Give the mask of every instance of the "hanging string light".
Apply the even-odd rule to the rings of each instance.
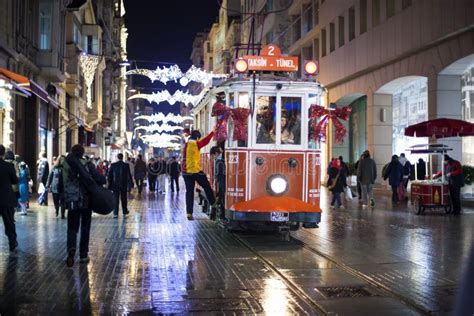
[[[182,86],[186,86],[190,81],[199,82],[207,85],[211,82],[213,78],[226,78],[227,75],[220,74],[215,74],[212,72],[207,72],[201,69],[194,66],[194,65],[190,67],[186,73],[183,73],[177,65],[172,65],[174,66],[160,68],[159,65],[156,70],[140,69],[132,69],[126,72],[126,75],[140,75],[148,77],[152,82],[159,81],[165,84],[170,81],[178,82],[176,81],[180,79],[179,81]]]
[[[166,90],[162,90],[164,91],[159,91],[155,93],[147,94],[143,94],[139,93],[129,97],[128,100],[139,99],[144,99],[151,103],[153,102],[158,104],[162,102],[167,102],[173,106],[176,102],[182,102],[182,103],[195,105],[197,98],[189,93],[178,90],[172,95]]]
[[[102,63],[102,57],[94,55],[89,55],[82,53],[79,58],[80,67],[83,74],[87,92],[87,107],[90,108],[92,107],[92,91],[91,87],[95,77],[96,72],[98,68]],[[103,64],[99,69],[100,72],[105,68]]]
[[[148,135],[141,135],[140,137],[143,141],[148,142],[167,142],[178,141],[182,138],[181,137],[177,135],[163,134],[150,134]]]
[[[152,133],[158,132],[159,134],[164,133],[168,133],[173,132],[179,130],[183,130],[183,127],[179,126],[174,126],[166,124],[159,125],[157,124],[150,124],[152,125],[143,126],[139,126],[135,128],[135,131],[139,130],[143,130],[147,132]]]
[[[193,120],[193,118],[189,116],[186,116],[176,115],[172,113],[168,113],[166,116],[164,113],[160,112],[161,113],[157,113],[150,115],[144,115],[138,116],[133,120],[145,120],[149,122],[154,123],[162,122],[163,124],[171,122],[176,124],[180,124],[184,121],[189,120]]]

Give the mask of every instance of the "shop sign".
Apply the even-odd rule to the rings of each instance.
[[[280,48],[274,44],[270,44],[263,47],[262,51],[260,56],[248,55],[242,58],[247,61],[248,65],[248,70],[255,71],[269,71],[290,72],[294,72],[298,71],[298,57],[294,56],[282,56]]]

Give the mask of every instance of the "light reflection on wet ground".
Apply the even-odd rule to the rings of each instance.
[[[416,315],[415,311],[386,293],[375,288],[364,280],[345,271],[326,258],[319,256],[297,241],[282,242],[278,235],[238,234],[241,239],[272,265],[267,265],[226,231],[218,227],[198,212],[196,221],[188,222],[184,215],[184,197],[168,194],[156,198],[131,201],[132,212],[127,219],[98,216],[94,216],[91,237],[91,263],[87,266],[77,264],[72,270],[65,267],[66,221],[54,218],[52,209],[38,208],[26,217],[17,217],[17,223],[20,247],[16,255],[9,255],[6,238],[0,238],[0,314],[16,313],[143,314],[182,314],[195,313],[288,315],[293,314],[319,314],[322,310],[343,315],[366,314],[371,311],[389,315]],[[400,207],[393,209],[381,199],[374,210],[359,210],[355,203],[352,210],[324,212],[320,229],[299,231],[293,235],[335,260],[377,280],[386,286],[402,293],[413,295],[419,304],[429,310],[449,310],[462,265],[462,260],[467,254],[472,238],[473,212],[457,218],[434,215],[417,216]],[[353,298],[346,294],[355,289],[367,292],[365,296]],[[327,292],[343,289],[342,297],[329,297]],[[289,285],[298,287],[312,302],[292,290]],[[438,299],[443,292],[446,299],[441,303]]]

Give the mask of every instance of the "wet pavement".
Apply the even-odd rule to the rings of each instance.
[[[293,233],[291,241],[285,241],[277,234],[229,233],[196,210],[195,221],[186,221],[184,209],[184,194],[170,194],[132,199],[130,205],[131,213],[127,218],[93,215],[90,249],[91,262],[87,265],[77,263],[71,270],[65,266],[66,220],[56,219],[52,208],[32,206],[32,210],[27,217],[16,216],[19,248],[16,254],[10,255],[6,238],[0,237],[0,314],[119,314],[142,315],[164,314],[243,315],[251,314],[284,315],[296,314],[319,315],[415,315],[428,313],[447,314],[452,309],[464,262],[472,244],[473,236],[474,212],[468,209],[463,216],[447,216],[434,212],[418,217],[405,204],[392,208],[388,195],[378,192],[376,209],[361,209],[354,200],[345,210],[327,210],[327,199],[323,196],[323,220],[319,229],[302,229]]]

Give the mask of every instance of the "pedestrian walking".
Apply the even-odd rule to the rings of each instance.
[[[173,156],[170,161],[168,165],[168,174],[170,179],[171,187],[171,192],[174,192],[176,186],[176,191],[179,192],[179,178],[181,171],[181,169],[179,163],[176,159],[177,158]]]
[[[52,193],[55,210],[56,217],[60,216],[59,215],[59,211],[61,211],[61,218],[64,219],[65,217],[65,209],[63,201],[63,168],[61,162],[62,156],[56,158],[54,162],[54,166],[49,175],[48,180],[46,185],[46,189]]]
[[[417,165],[416,163],[417,175],[417,180],[425,180],[426,176],[426,162],[422,159],[424,158],[419,158]]]
[[[411,177],[412,167],[411,163],[408,161],[404,153],[401,153],[400,156],[399,160],[402,166],[403,170],[403,184],[405,191],[406,192],[408,185],[408,183]]]
[[[193,219],[194,193],[195,185],[196,181],[203,189],[210,205],[214,206],[216,200],[206,174],[201,170],[200,149],[209,144],[209,143],[214,135],[214,131],[205,137],[201,139],[201,133],[197,130],[193,130],[187,142],[184,146],[183,151],[182,170],[186,188],[186,208],[188,221]]]
[[[43,188],[45,190],[46,185],[48,178],[50,169],[49,166],[46,153],[41,153],[40,156],[39,160],[37,162],[37,171],[38,169],[37,175],[38,193],[42,194],[41,193],[41,192]],[[48,196],[47,191],[44,195],[44,198],[39,205],[48,206]],[[41,188],[42,185],[42,189]]]
[[[363,203],[362,207],[367,208],[370,202],[371,207],[375,207],[375,203],[372,192],[374,183],[377,176],[377,170],[375,161],[371,157],[368,150],[363,153],[363,158],[359,162],[357,173],[357,178],[360,183]]]
[[[106,176],[107,174],[107,168],[104,162],[105,161],[100,160],[97,165],[96,169],[100,175],[101,174],[102,176]]]
[[[5,233],[8,238],[10,251],[14,251],[18,247],[17,239],[14,216],[15,208],[17,204],[17,196],[13,190],[13,185],[18,184],[18,179],[15,170],[14,165],[5,161],[4,158],[6,150],[4,146],[0,144],[0,194],[3,196],[0,200],[0,213],[2,217],[5,229]]]
[[[129,212],[127,205],[127,197],[129,181],[131,181],[131,176],[130,172],[129,165],[123,161],[124,156],[121,153],[117,155],[118,161],[112,164],[109,171],[108,175],[108,179],[109,189],[113,191],[116,201],[116,207],[114,211],[114,218],[118,218],[119,205],[119,201],[121,200],[122,208],[123,215],[126,216]]]
[[[448,183],[449,190],[452,208],[452,213],[458,216],[461,212],[461,196],[460,198],[461,189],[464,185],[464,177],[462,169],[460,162],[445,154],[444,157],[444,173]],[[436,178],[441,176],[441,172],[439,172],[433,177]]]
[[[155,162],[157,171],[158,171],[157,180],[158,185],[157,186],[157,191],[162,194],[165,194],[166,188],[166,182],[167,168],[167,164],[163,157],[159,157],[158,161]]]
[[[359,159],[354,165],[355,170],[356,174],[356,184],[357,188],[358,198],[359,203],[363,202],[362,201],[362,191],[360,182],[357,176],[358,172],[359,164],[361,160],[362,160],[364,156],[362,154]]]
[[[27,203],[29,199],[29,184],[28,186],[29,178],[29,174],[26,167],[26,163],[22,162],[21,162],[19,166],[19,182],[18,180],[19,195],[18,202],[20,206],[21,211],[21,215],[27,215]]]
[[[342,164],[340,160],[335,158],[331,163],[331,167],[329,171],[328,188],[332,193],[331,209],[334,209],[336,202],[339,209],[343,209],[344,207],[342,204],[341,193],[344,192],[344,188],[347,186],[346,179],[347,176],[346,171]]]
[[[134,168],[134,172],[135,180],[137,188],[139,194],[141,194],[143,187],[143,182],[146,176],[147,167],[145,162],[143,161],[142,156],[143,155],[138,155],[135,164]]]
[[[11,163],[14,166],[17,177],[19,176],[19,163],[15,160],[15,156],[13,152],[11,150],[7,150],[4,157],[5,162]],[[15,184],[11,186],[16,196],[19,198],[19,189],[18,184]]]
[[[149,191],[150,193],[154,193],[156,190],[156,185],[158,173],[158,170],[156,169],[155,160],[154,158],[151,158],[148,163],[147,173],[148,175],[148,179]]]
[[[132,158],[128,156],[126,164],[128,164],[130,171],[131,177],[128,184],[128,192],[130,193],[132,189],[134,186],[134,182],[133,180],[134,178],[135,164]]]
[[[81,232],[79,250],[80,262],[85,263],[89,262],[89,244],[92,210],[90,206],[90,197],[86,189],[87,184],[95,182],[101,186],[106,182],[105,178],[97,172],[96,168],[91,167],[84,157],[84,147],[78,143],[72,147],[66,159],[62,162],[63,167],[64,201],[67,211],[67,254],[66,265],[71,268],[74,264],[77,245],[77,235],[80,226]],[[82,165],[87,172],[79,172],[77,165]]]
[[[216,146],[215,163],[214,170],[215,186],[217,190],[217,196],[220,213],[220,219],[225,219],[225,202],[226,180],[226,169],[225,164],[224,151],[222,146]]]
[[[391,161],[386,168],[384,176],[384,180],[388,180],[392,190],[392,203],[396,204],[403,198],[399,196],[398,187],[402,185],[403,177],[403,168],[401,164],[397,155],[393,155]]]

